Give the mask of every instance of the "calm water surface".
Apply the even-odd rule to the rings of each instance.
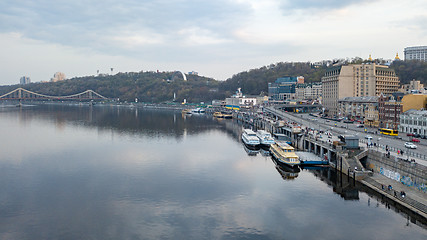
[[[303,170],[298,173],[290,173],[283,169],[277,168],[271,158],[260,152],[253,156],[245,150],[240,140],[241,126],[231,120],[217,121],[203,114],[184,117],[179,112],[108,107],[52,107],[0,108],[0,239],[427,239],[427,231],[424,225],[417,224],[403,212],[391,207],[374,195],[359,191],[347,183],[336,184],[337,176],[330,170]]]

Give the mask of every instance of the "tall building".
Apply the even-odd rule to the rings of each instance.
[[[387,95],[381,94],[378,98],[379,121],[379,126],[377,127],[398,130],[400,122],[400,115],[402,112],[402,102],[403,93],[396,93]]]
[[[394,71],[387,66],[377,64],[370,62],[372,63],[335,66],[327,69],[325,74],[322,78],[322,91],[323,105],[325,109],[325,113],[329,116],[339,117],[338,104],[338,100],[347,97],[379,96],[381,93],[386,94],[390,94],[397,91],[399,87],[399,80]]]
[[[57,72],[55,73],[53,78],[51,78],[51,82],[55,82],[65,80],[66,78],[65,74],[61,72]]]
[[[296,89],[296,85],[298,81],[299,78],[301,82],[301,77],[291,77],[287,76],[282,78],[278,78],[274,83],[268,83],[268,95],[271,100],[278,101],[282,101],[287,99],[291,99],[295,98]]]
[[[27,84],[31,83],[31,81],[30,77],[26,76],[24,76],[20,78],[20,84]]]
[[[427,61],[427,46],[417,46],[413,47],[406,47],[404,50],[404,59],[407,60],[416,60]]]

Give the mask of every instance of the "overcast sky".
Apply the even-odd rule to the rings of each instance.
[[[397,51],[403,60],[403,49],[408,46],[427,45],[427,0],[229,0],[90,0],[0,0],[0,22],[1,72],[0,85],[19,83],[19,78],[25,75],[31,77],[32,82],[47,81],[58,71],[65,73],[68,78],[79,76],[95,75],[98,69],[101,73],[110,73],[110,68],[114,68],[114,72],[133,72],[153,70],[168,71],[180,70],[184,72],[196,71],[203,76],[224,80],[237,73],[278,62],[295,61],[317,61],[325,59],[361,57],[366,59],[371,53],[373,58],[392,59]]]

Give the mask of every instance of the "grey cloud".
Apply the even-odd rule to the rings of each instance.
[[[168,41],[172,41],[176,44],[181,40],[177,33],[180,29],[192,28],[206,30],[221,38],[231,38],[231,32],[241,24],[251,14],[249,6],[224,0],[215,1],[181,0],[170,1],[162,0],[150,0],[141,2],[137,0],[109,1],[77,1],[14,1],[7,0],[0,3],[0,32],[18,32],[29,38],[70,46],[85,47],[103,51],[113,48],[121,48],[121,46],[115,46],[105,39],[117,36],[122,36],[130,33],[145,34],[158,34]]]

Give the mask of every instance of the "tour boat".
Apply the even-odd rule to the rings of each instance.
[[[300,163],[299,157],[296,154],[293,147],[283,142],[276,142],[270,146],[270,150],[273,156],[279,163],[292,167],[297,167]]]
[[[259,146],[260,144],[260,142],[255,132],[250,129],[244,129],[242,135],[242,140],[248,147],[252,147],[254,148]]]
[[[263,146],[270,147],[270,145],[275,143],[275,142],[270,133],[264,130],[258,130],[256,133],[256,134],[260,141],[260,144]]]

